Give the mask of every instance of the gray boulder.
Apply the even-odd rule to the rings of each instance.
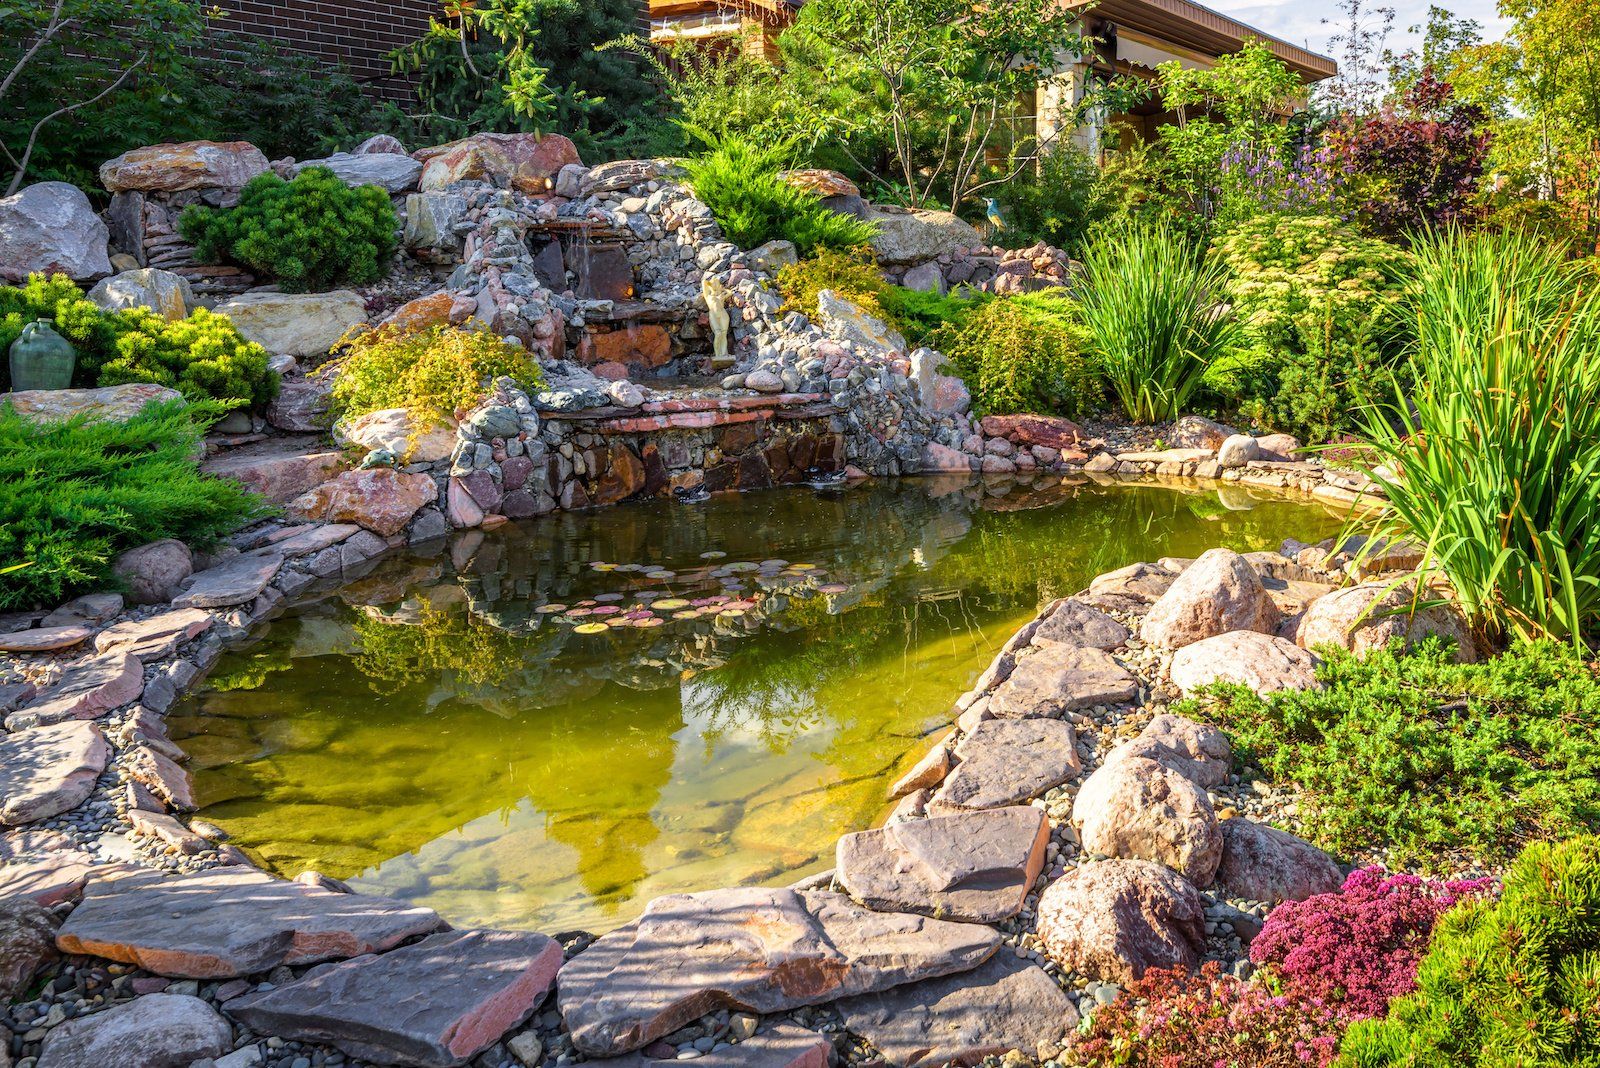
[[[168,538],[147,544],[120,554],[113,564],[113,573],[123,584],[130,602],[139,605],[159,604],[170,600],[178,594],[181,583],[193,573],[193,555],[182,541]]]
[[[109,231],[82,191],[66,182],[35,183],[0,201],[0,280],[21,281],[33,272],[62,273],[77,281],[94,280],[113,273],[108,254]]]
[[[1196,967],[1205,949],[1205,913],[1202,899],[1192,884],[1163,865],[1137,860],[1109,860],[1077,867],[1046,888],[1039,900],[1037,931],[1047,954],[1060,965],[1084,975],[1119,982],[1138,980],[1149,968]]]
[[[50,1032],[44,1042],[37,1068],[188,1068],[197,1061],[223,1056],[232,1046],[232,1027],[214,1008],[198,997],[157,992],[95,1014],[68,1020]]]
[[[328,157],[303,161],[294,165],[293,173],[297,174],[309,167],[319,166],[328,168],[340,179],[350,186],[376,185],[393,195],[415,190],[424,165],[404,153],[367,151],[363,152],[359,150],[355,153],[337,153]]]
[[[872,205],[867,207],[863,217],[878,229],[870,243],[880,263],[895,266],[914,266],[948,255],[984,246],[985,242],[981,234],[968,223],[947,212]]]
[[[195,298],[188,279],[170,271],[147,267],[123,272],[100,281],[87,294],[89,300],[104,310],[115,311],[138,307],[150,308],[170,321],[185,319],[195,306]]]

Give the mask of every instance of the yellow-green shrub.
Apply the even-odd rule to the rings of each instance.
[[[892,287],[883,277],[869,248],[842,249],[820,249],[813,257],[782,267],[777,276],[778,287],[785,300],[784,311],[796,311],[814,319],[819,318],[818,297],[822,290],[830,290],[837,296],[855,304],[868,314],[886,321],[890,319],[884,304]]]
[[[1098,366],[1085,351],[1086,333],[1077,321],[1072,300],[1059,290],[996,299],[975,307],[963,318],[933,332],[929,344],[945,354],[970,391],[975,409],[981,414],[1029,413],[1074,416],[1094,410],[1105,398]]]
[[[479,404],[495,378],[508,376],[530,392],[544,384],[538,362],[522,347],[505,341],[477,323],[462,327],[438,326],[410,332],[393,328],[358,329],[339,343],[347,349],[332,388],[332,410],[336,417],[357,416],[384,409],[407,407],[420,415],[448,419]]]

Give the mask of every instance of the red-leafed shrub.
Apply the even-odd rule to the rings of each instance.
[[[1222,973],[1217,962],[1208,962],[1196,976],[1179,969],[1151,969],[1111,1005],[1094,1010],[1087,1029],[1059,1058],[1063,1065],[1101,1068],[1112,1064],[1132,1068],[1312,1068],[1325,1068],[1332,1063],[1347,1021],[1338,1011],[1315,1000],[1294,995],[1276,995],[1262,983],[1244,982]]]
[[[1463,898],[1488,893],[1494,884],[1487,880],[1437,882],[1406,874],[1390,875],[1375,867],[1352,871],[1340,891],[1280,905],[1269,916],[1250,949],[1251,960],[1258,964],[1274,966],[1288,992],[1337,1008],[1352,1018],[1382,1017],[1391,1000],[1414,990],[1418,964],[1425,952],[1436,920]]]
[[[1391,235],[1415,229],[1472,222],[1476,210],[1473,199],[1490,141],[1481,109],[1455,101],[1451,86],[1426,69],[1397,105],[1388,105],[1378,113],[1335,126],[1328,135],[1328,151],[1334,170],[1347,173],[1358,213],[1374,231]]]

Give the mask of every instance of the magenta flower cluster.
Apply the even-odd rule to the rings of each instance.
[[[1335,1006],[1351,1018],[1383,1017],[1391,999],[1413,991],[1418,967],[1437,919],[1462,899],[1494,892],[1494,880],[1439,882],[1406,874],[1390,875],[1375,867],[1352,871],[1340,891],[1280,905],[1269,916],[1249,952],[1254,963],[1274,966],[1288,990],[1302,997]]]

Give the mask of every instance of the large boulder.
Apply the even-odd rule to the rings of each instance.
[[[1179,871],[1199,887],[1210,885],[1222,857],[1222,835],[1214,809],[1205,790],[1174,768],[1144,757],[1117,755],[1095,771],[1081,787],[1073,803],[1072,817],[1085,850],[1111,857],[1152,861]]]
[[[441,190],[407,195],[405,205],[405,222],[401,240],[405,248],[426,258],[449,260],[454,259],[464,246],[464,235],[458,235],[457,229],[465,223],[468,211],[467,199],[458,192]]]
[[[639,919],[599,939],[561,968],[558,985],[559,1007],[577,1049],[591,1058],[613,1057],[644,1046],[721,1007],[766,1015],[968,970],[992,956],[1000,944],[998,933],[988,927],[864,909],[840,894],[780,889],[741,888],[664,896],[651,902]]]
[[[1059,417],[1025,414],[1008,415],[986,415],[981,422],[981,429],[986,436],[1005,438],[1015,444],[1026,446],[1039,446],[1061,450],[1075,448],[1085,437],[1082,428],[1071,420]]]
[[[287,509],[293,517],[339,523],[355,523],[385,538],[399,533],[419,510],[437,500],[437,488],[431,476],[421,473],[407,473],[388,468],[371,468],[346,472],[291,501]]]
[[[430,463],[449,458],[456,444],[456,426],[436,420],[420,418],[404,407],[371,412],[353,419],[343,420],[333,428],[333,437],[341,445],[354,446],[366,451],[385,448],[404,463]]]
[[[1228,438],[1239,434],[1238,430],[1228,425],[1198,415],[1187,415],[1177,420],[1171,429],[1169,439],[1174,447],[1182,449],[1196,449],[1217,450]]]
[[[1153,605],[1141,625],[1141,637],[1150,644],[1176,650],[1203,639],[1237,630],[1271,632],[1279,618],[1279,612],[1254,568],[1241,555],[1227,548],[1210,549],[1181,573]]]
[[[1301,900],[1319,894],[1337,891],[1345,878],[1338,865],[1324,852],[1308,842],[1284,831],[1256,823],[1242,817],[1222,821],[1223,855],[1215,878],[1218,885],[1245,899],[1270,903],[1288,900]]]
[[[138,307],[149,308],[170,321],[184,320],[195,306],[195,298],[189,280],[170,271],[147,267],[126,271],[102,280],[89,291],[87,298],[103,310],[116,311]]]
[[[1173,684],[1187,695],[1204,686],[1216,683],[1243,685],[1258,693],[1321,688],[1314,674],[1318,661],[1314,655],[1284,638],[1252,631],[1234,631],[1197,641],[1177,651],[1171,660],[1170,675]]]
[[[294,294],[267,292],[241,294],[217,306],[216,313],[227,316],[245,339],[258,343],[270,353],[298,356],[325,356],[350,328],[366,321],[366,306],[357,294],[346,289],[325,293]]]
[[[1050,830],[1042,810],[1026,805],[897,823],[883,828],[845,835],[838,841],[836,873],[840,885],[853,899],[875,910],[912,912],[939,918],[993,924],[1018,914],[1044,863]]]
[[[110,192],[133,190],[148,192],[170,192],[209,188],[236,190],[267,170],[269,165],[264,154],[247,142],[194,141],[183,143],[167,143],[131,150],[103,164],[99,172],[101,183]]]
[[[1139,860],[1110,860],[1081,866],[1047,887],[1039,899],[1037,930],[1045,951],[1059,965],[1087,976],[1125,983],[1141,978],[1149,968],[1195,968],[1205,951],[1205,911],[1198,890],[1180,875],[1161,865]]]
[[[1154,717],[1135,738],[1115,749],[1107,758],[1107,762],[1126,756],[1144,757],[1175,769],[1202,788],[1213,789],[1226,782],[1231,769],[1231,747],[1225,733],[1217,727],[1170,713],[1164,713]]]
[[[453,142],[416,151],[412,157],[424,164],[418,188],[424,192],[442,189],[454,183],[469,180],[483,180],[510,187],[525,193],[542,194],[551,190],[556,176],[564,166],[581,163],[576,147],[571,140],[561,135],[481,133]]]
[[[1308,606],[1295,629],[1295,643],[1306,650],[1326,645],[1362,654],[1387,646],[1393,640],[1402,639],[1409,647],[1434,634],[1455,643],[1457,660],[1471,663],[1476,657],[1475,643],[1464,618],[1454,605],[1436,605],[1413,610],[1416,589],[1408,584],[1398,586],[1378,581],[1349,587],[1321,596]],[[1422,595],[1422,601],[1438,599],[1435,592]]]
[[[108,252],[109,231],[81,190],[65,182],[43,182],[28,186],[0,201],[0,280],[19,281],[36,271],[48,274],[60,273],[79,281],[101,278],[112,273]]]
[[[906,339],[899,332],[850,301],[837,295],[831,290],[824,289],[819,294],[818,301],[822,327],[832,338],[876,349],[905,353],[907,347]]]
[[[177,390],[149,383],[132,383],[123,385],[86,389],[35,390],[6,393],[5,399],[21,417],[32,423],[61,422],[82,415],[92,422],[125,422],[141,412],[149,404],[180,400],[182,396]]]
[[[113,573],[122,584],[130,603],[138,605],[158,604],[171,600],[179,591],[180,584],[193,573],[193,556],[188,547],[177,539],[168,538],[152,542],[120,554],[113,563]]]
[[[879,263],[892,266],[912,266],[983,246],[985,242],[981,234],[969,224],[949,212],[869,205],[864,218],[877,228],[871,244]]]
[[[157,992],[97,1013],[67,1020],[46,1035],[38,1063],[39,1068],[109,1068],[114,1065],[130,1068],[181,1068],[220,1057],[232,1049],[233,1028],[211,1005],[196,996]]]
[[[392,195],[415,189],[424,165],[407,154],[390,152],[369,152],[365,153],[337,153],[331,156],[299,162],[291,169],[297,174],[309,167],[325,167],[341,180],[353,187],[376,185]]]
[[[1041,621],[1031,639],[1032,644],[1039,646],[1056,644],[1092,649],[1109,650],[1123,645],[1131,635],[1127,627],[1109,615],[1075,598],[1064,598],[1056,604]]]
[[[821,199],[836,197],[859,197],[861,192],[858,186],[841,172],[833,170],[813,168],[785,171],[779,176],[787,183],[811,193]]]
[[[499,1040],[545,1000],[563,960],[561,946],[550,937],[530,932],[476,930],[442,932],[387,953],[317,966],[299,980],[231,1001],[228,1012],[255,1031],[318,1044],[332,1044],[351,1056],[376,1063],[441,1068],[463,1064]]]

